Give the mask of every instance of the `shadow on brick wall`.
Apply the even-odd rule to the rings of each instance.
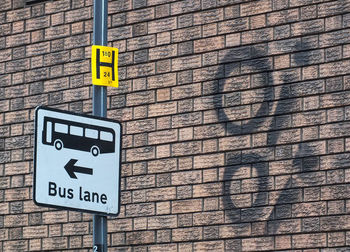
[[[269,198],[269,192],[275,190],[271,185],[268,162],[273,160],[274,147],[279,143],[280,132],[287,123],[288,117],[293,111],[293,99],[295,95],[291,95],[290,84],[295,82],[289,68],[282,70],[274,71],[272,59],[267,56],[267,49],[260,46],[252,46],[248,52],[250,56],[239,55],[243,60],[239,60],[234,54],[238,52],[237,48],[227,51],[217,72],[216,79],[222,78],[224,72],[225,79],[233,75],[237,76],[244,73],[252,74],[259,80],[253,85],[248,86],[242,83],[249,90],[263,90],[259,97],[259,102],[255,103],[254,115],[242,121],[232,120],[230,110],[236,107],[227,103],[228,90],[232,93],[241,91],[239,86],[232,89],[227,88],[224,80],[219,80],[218,94],[213,101],[217,112],[218,121],[226,123],[226,136],[255,134],[260,131],[267,132],[268,136],[267,145],[249,149],[241,152],[235,151],[226,153],[226,161],[224,173],[224,181],[222,189],[223,195],[223,202],[226,214],[232,223],[273,220],[280,218],[275,206],[300,202],[300,190],[290,189],[292,184],[292,175],[285,183],[283,189],[279,189],[279,194],[273,200]],[[250,207],[242,207],[236,190],[240,175],[238,171],[247,166],[251,168],[251,173],[256,180],[257,191],[254,195]],[[292,57],[294,70],[309,64],[311,44],[299,42],[288,50],[295,53]],[[291,159],[292,167],[300,166],[301,159],[297,157],[309,156],[308,161],[302,164],[311,171],[317,163],[312,157],[314,152],[313,147],[305,143],[299,143]],[[279,226],[278,221],[270,224],[269,234],[275,234]],[[278,82],[274,75],[278,71]]]

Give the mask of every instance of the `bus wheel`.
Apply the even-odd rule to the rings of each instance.
[[[61,150],[63,148],[63,144],[61,140],[56,140],[54,143],[54,145],[57,150]]]
[[[96,157],[97,156],[99,155],[100,151],[98,147],[97,146],[93,146],[91,149],[91,151],[92,155]]]

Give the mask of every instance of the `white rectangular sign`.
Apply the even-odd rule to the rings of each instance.
[[[120,208],[120,181],[121,151],[121,123],[107,119],[86,115],[81,115],[44,107],[37,107],[35,114],[34,186],[33,197],[35,203],[40,206],[55,207],[107,215],[118,215]]]

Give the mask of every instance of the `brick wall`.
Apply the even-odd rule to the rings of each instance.
[[[350,2],[346,0],[130,0],[114,0],[109,2],[109,45],[119,48],[119,88],[108,88],[108,117],[120,121],[123,126],[121,216],[108,219],[108,251],[349,251],[350,239]],[[42,105],[87,114],[92,110],[92,94],[90,67],[90,46],[92,42],[92,0],[67,0],[49,1],[25,7],[23,0],[1,0],[0,12],[0,251],[92,251],[92,218],[90,214],[37,207],[32,200],[33,144],[33,119],[35,106]]]

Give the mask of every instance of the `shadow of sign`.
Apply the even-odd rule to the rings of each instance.
[[[294,76],[289,69],[278,70],[278,82],[274,74],[272,57],[267,57],[267,48],[256,46],[237,48],[227,51],[215,76],[219,81],[218,93],[213,100],[218,120],[226,125],[226,135],[230,136],[239,135],[249,135],[261,132],[267,132],[267,145],[255,149],[251,147],[249,150],[226,153],[226,164],[224,172],[223,195],[223,202],[226,213],[232,223],[258,221],[267,221],[275,219],[275,206],[297,202],[300,197],[300,190],[290,189],[292,177],[286,180],[283,188],[273,200],[269,199],[269,192],[273,191],[269,174],[268,162],[273,160],[274,148],[278,143],[283,125],[287,124],[288,116],[295,111],[291,91],[289,84],[301,80],[293,80]],[[237,192],[240,188],[235,177],[243,169],[248,167],[254,175],[255,187],[250,207],[242,207]],[[298,43],[290,50],[298,52],[293,57],[293,66],[295,70],[309,64],[311,46],[307,43]],[[293,166],[300,166],[301,159],[296,157],[302,156],[302,152],[312,155],[314,147],[304,143],[298,143],[295,154],[290,158]],[[244,104],[254,105],[251,110],[253,114],[242,119],[237,119],[234,115],[240,112],[239,108]],[[240,95],[241,90],[250,92],[253,97],[251,104],[245,101]],[[278,222],[268,231],[275,234],[279,225]],[[307,169],[312,169],[318,162],[312,162],[312,157]],[[234,82],[227,81],[233,76],[238,76]]]

